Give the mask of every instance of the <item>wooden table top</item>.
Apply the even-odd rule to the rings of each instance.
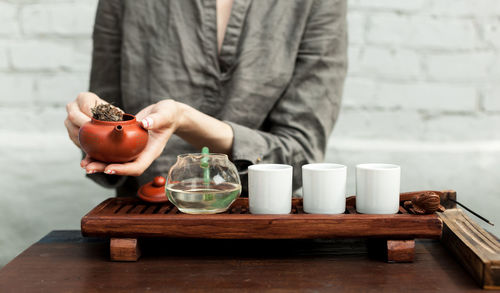
[[[437,240],[417,241],[415,262],[392,264],[368,257],[366,243],[362,240],[215,240],[149,239],[143,245],[143,255],[138,262],[122,263],[109,261],[109,239],[83,238],[79,231],[53,231],[25,251],[0,270],[0,292],[146,292],[185,291],[247,291],[260,292],[268,290],[279,291],[301,291],[328,292],[337,291],[360,292],[438,291],[443,292],[481,291],[474,281]]]

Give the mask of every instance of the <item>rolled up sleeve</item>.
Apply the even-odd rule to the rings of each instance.
[[[242,173],[249,164],[262,163],[280,163],[292,165],[294,169],[294,190],[301,186],[301,166],[306,163],[319,162],[323,160],[329,136],[338,117],[347,65],[346,1],[317,0],[312,6],[304,34],[302,38],[296,60],[294,72],[290,83],[267,118],[261,129],[256,130],[228,121],[226,122],[232,127],[234,135],[232,158],[239,167]]]

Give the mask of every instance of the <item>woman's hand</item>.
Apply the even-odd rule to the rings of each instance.
[[[144,128],[149,131],[148,143],[143,151],[134,161],[121,164],[108,164],[94,160],[87,155],[81,162],[81,166],[86,169],[88,174],[103,172],[108,174],[138,176],[142,174],[161,153],[171,136],[175,133],[196,148],[207,146],[214,152],[230,154],[232,149],[233,135],[232,128],[227,124],[203,113],[187,105],[171,100],[163,100],[140,111],[136,116],[137,121],[141,122]],[[68,118],[66,124],[72,140],[78,145],[78,128],[90,119],[90,108],[94,106],[96,102],[105,102],[92,93],[85,93],[80,95],[74,103],[68,104]]]
[[[160,156],[166,144],[171,136],[178,128],[182,121],[183,115],[183,107],[178,103],[172,100],[164,100],[149,106],[140,111],[136,116],[137,121],[141,121],[143,127],[149,131],[149,136],[147,145],[141,154],[133,161],[121,164],[108,164],[94,160],[87,155],[81,162],[81,166],[86,169],[88,174],[99,172],[103,172],[109,174],[139,176],[149,167],[154,160]]]
[[[101,99],[96,95],[92,93],[88,92],[84,92],[79,94],[75,100],[71,102],[66,105],[67,117],[64,122],[66,128],[69,136],[73,143],[80,148],[78,137],[79,130],[82,125],[91,120],[91,108],[97,104],[108,103]]]

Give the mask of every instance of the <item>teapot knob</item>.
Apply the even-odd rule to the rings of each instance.
[[[165,185],[166,181],[166,179],[164,177],[160,176],[156,176],[153,180],[153,186],[156,187],[161,187]]]

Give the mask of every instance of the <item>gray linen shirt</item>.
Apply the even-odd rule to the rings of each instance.
[[[231,158],[239,168],[242,182],[246,182],[245,173],[248,165],[256,163],[280,163],[294,165],[294,190],[300,186],[302,164],[323,161],[327,141],[338,115],[347,65],[346,16],[346,0],[234,0],[230,18],[219,55],[217,45],[216,0],[101,0],[98,5],[93,36],[93,53],[90,89],[102,98],[118,106],[128,113],[135,114],[147,106],[168,98],[187,104],[230,125],[235,133]],[[138,187],[158,175],[166,176],[178,154],[198,151],[174,134],[167,144],[161,156],[140,177],[123,177],[99,174],[89,176],[104,185],[117,188],[118,196],[134,195]]]

